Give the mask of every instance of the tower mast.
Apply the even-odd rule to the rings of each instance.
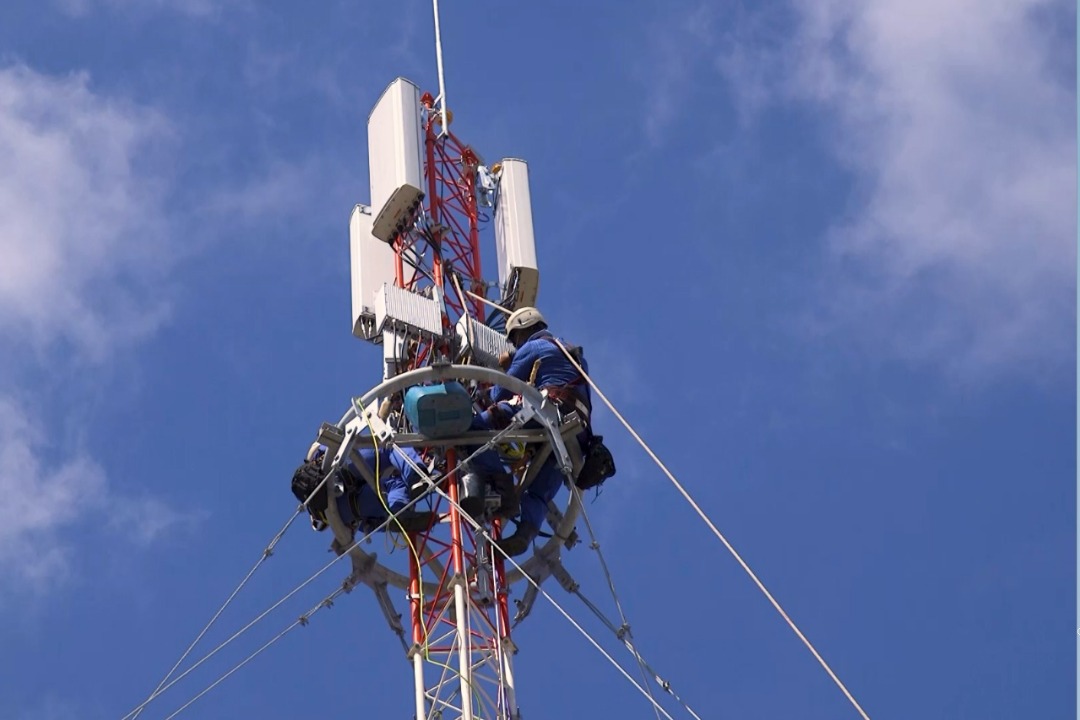
[[[479,154],[452,131],[453,114],[447,105],[438,4],[433,0],[439,89],[437,98],[402,77],[389,84],[368,117],[368,142],[371,206],[356,205],[350,223],[353,334],[383,347],[383,387],[405,372],[457,363],[487,366],[487,378],[499,378],[497,356],[509,347],[502,335],[484,322],[484,299],[491,288],[499,288],[497,300],[505,307],[534,304],[538,283],[527,172],[524,161],[512,159],[487,167]],[[409,648],[415,691],[416,718],[519,719],[513,672],[509,580],[522,578],[519,572],[508,578],[503,558],[459,513],[461,448],[435,445],[428,454],[444,461],[438,493],[430,493],[432,509],[441,519],[427,531],[407,534],[408,576],[387,572],[388,583],[407,589]],[[498,258],[498,283],[485,280],[481,264],[481,236],[493,234]],[[402,414],[403,393],[399,390],[378,399],[382,420]],[[493,513],[484,513],[482,524],[491,538],[501,538],[503,521]],[[472,390],[482,392],[488,382],[473,380]],[[370,443],[385,442],[372,427]],[[358,407],[374,424],[376,415]]]

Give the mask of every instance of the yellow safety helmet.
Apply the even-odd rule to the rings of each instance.
[[[525,443],[511,442],[512,443],[501,444],[497,446],[498,453],[504,458],[513,461],[521,460],[525,455],[527,449]]]

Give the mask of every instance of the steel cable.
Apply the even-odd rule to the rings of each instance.
[[[555,343],[616,417],[663,472],[691,506],[722,543],[812,654],[864,720],[870,720],[867,714],[828,664],[737,551],[675,477],[604,394],[592,379],[577,362],[559,339],[554,339]]]
[[[127,713],[121,720],[131,720],[155,699],[185,677],[243,634],[294,595],[319,577],[348,554],[352,550],[365,542],[376,533],[386,528],[392,520],[396,520],[397,516],[409,509],[424,496],[420,496],[411,500],[396,513],[385,520],[377,527],[360,539],[353,542],[336,557],[234,634],[211,651],[182,673],[161,686],[142,703]]]

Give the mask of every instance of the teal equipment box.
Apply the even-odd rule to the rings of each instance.
[[[431,438],[446,437],[463,433],[469,429],[473,416],[471,397],[460,383],[452,381],[446,383],[423,386],[414,386],[408,389],[404,398],[404,408],[406,416],[416,432]]]

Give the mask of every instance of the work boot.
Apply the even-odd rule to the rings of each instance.
[[[501,539],[497,544],[500,549],[509,557],[515,557],[527,551],[530,547],[532,542],[539,533],[539,528],[528,523],[523,522],[518,524],[517,528],[514,534],[506,538]]]
[[[491,478],[492,485],[495,490],[500,496],[501,503],[496,513],[508,518],[516,517],[520,511],[520,500],[517,495],[514,484],[513,476],[507,473],[495,475]]]
[[[406,532],[420,532],[428,530],[437,518],[436,513],[429,511],[418,511],[410,509],[402,512],[393,519],[388,527],[391,529],[400,529]]]

